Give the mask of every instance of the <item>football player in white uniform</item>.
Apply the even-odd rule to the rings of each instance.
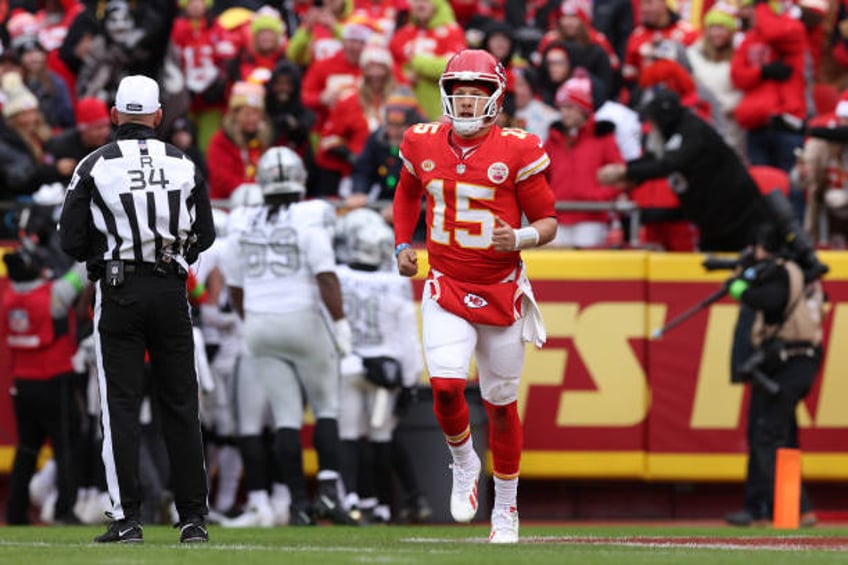
[[[350,352],[351,330],[344,314],[331,237],[327,228],[316,220],[318,208],[312,203],[299,203],[305,193],[306,171],[301,158],[287,147],[274,147],[262,154],[257,169],[257,179],[262,189],[265,204],[247,214],[235,245],[228,245],[226,252],[226,274],[234,308],[243,318],[247,354],[239,371],[249,369],[271,407],[275,431],[275,450],[282,477],[292,493],[292,523],[303,523],[309,514],[302,460],[300,433],[304,417],[304,395],[316,418],[313,440],[319,461],[318,490],[315,508],[318,517],[326,517],[337,523],[354,523],[339,501],[339,357]]]
[[[345,482],[349,489],[348,505],[355,505],[369,521],[387,522],[391,520],[390,508],[392,487],[392,436],[397,423],[394,408],[401,388],[414,386],[424,368],[418,332],[408,329],[418,327],[411,282],[393,270],[393,232],[378,212],[365,208],[360,208],[349,213],[340,220],[347,264],[339,267],[338,273],[342,286],[345,312],[353,330],[353,353],[343,359],[340,428],[343,450],[342,466]],[[360,442],[367,439],[365,448],[369,449],[373,465],[369,470],[360,464]]]

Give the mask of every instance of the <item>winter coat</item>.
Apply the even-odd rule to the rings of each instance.
[[[806,91],[805,68],[806,37],[803,24],[790,17],[775,14],[767,4],[760,4],[756,7],[754,27],[746,33],[742,42],[735,52],[731,64],[731,78],[734,85],[745,93],[735,112],[736,121],[745,129],[755,129],[766,125],[773,115],[790,114],[802,120],[806,118]],[[762,78],[762,66],[779,60],[792,68],[791,76],[784,81]]]
[[[398,29],[390,42],[389,47],[395,62],[401,65],[405,70],[413,72],[416,78],[413,87],[418,102],[428,119],[436,121],[442,114],[439,80],[449,59],[467,45],[463,29],[456,22],[448,0],[432,0],[436,10],[429,22],[420,22],[411,17],[410,22]]]
[[[561,121],[552,125],[544,147],[552,161],[547,171],[547,177],[557,201],[575,201],[596,202],[613,201],[620,194],[619,190],[601,185],[597,180],[597,171],[604,165],[624,162],[617,145],[612,129],[608,127],[599,128],[594,118],[590,118],[572,137]],[[558,224],[571,225],[583,222],[607,222],[610,215],[606,212],[571,212],[557,211]]]
[[[669,116],[664,137],[665,143],[661,156],[649,155],[627,163],[627,179],[638,183],[645,180],[666,177],[679,200],[684,215],[696,224],[701,234],[700,245],[701,251],[739,251],[749,243],[749,230],[766,219],[758,187],[739,157],[724,141],[713,127],[687,109],[680,108],[677,116]]]

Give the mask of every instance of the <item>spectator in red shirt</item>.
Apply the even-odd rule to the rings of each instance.
[[[211,137],[207,152],[207,165],[209,172],[209,190],[211,199],[228,199],[233,191],[241,184],[254,182],[255,178],[256,166],[261,155],[271,144],[272,129],[264,109],[265,91],[261,85],[247,82],[239,82],[234,85],[230,95],[229,108],[224,117],[221,128]]]
[[[807,81],[805,75],[807,41],[803,25],[788,14],[774,11],[782,9],[766,3],[753,4],[748,0],[740,10],[740,16],[748,20],[750,25],[731,62],[731,78],[735,86],[743,91],[743,97],[736,109],[735,115],[739,124],[747,130],[747,153],[751,164],[771,165],[788,172],[795,163],[794,150],[803,144],[802,131],[807,114],[806,99]]]
[[[349,177],[355,160],[364,147],[370,133],[377,129],[382,123],[386,101],[396,87],[393,77],[393,61],[390,53],[385,47],[371,46],[362,51],[361,61],[362,73],[357,82],[357,87],[348,91],[334,106],[322,128],[316,160],[319,178],[317,185],[325,196],[338,196],[340,181]]]
[[[236,81],[240,80],[263,84],[270,78],[271,72],[278,60],[285,57],[285,51],[287,39],[285,27],[279,13],[272,8],[265,6],[253,16],[250,25],[250,41],[244,50],[242,49],[236,59],[230,63],[231,67],[230,78]]]
[[[640,0],[639,7],[639,15],[640,23],[633,31],[628,39],[622,71],[622,76],[625,82],[631,86],[637,81],[642,68],[645,51],[644,46],[652,44],[664,39],[669,39],[686,46],[691,45],[699,36],[699,32],[669,7],[665,0]]]
[[[410,0],[409,23],[398,29],[390,43],[390,49],[396,63],[401,65],[408,81],[412,84],[418,102],[428,119],[436,121],[442,114],[441,101],[438,81],[450,57],[467,46],[463,30],[457,23],[448,0]]]
[[[601,166],[611,163],[624,163],[611,128],[599,128],[594,118],[594,111],[591,80],[586,75],[568,79],[557,91],[556,103],[561,115],[561,121],[552,125],[544,148],[552,160],[547,175],[557,201],[601,202],[614,200],[620,196],[620,190],[600,185],[597,179],[597,171]],[[580,248],[600,247],[606,241],[610,220],[610,212],[574,211],[557,211],[557,234],[551,245]]]
[[[360,58],[363,50],[372,33],[371,29],[364,25],[351,23],[343,26],[342,33],[342,49],[332,56],[315,62],[309,66],[305,72],[302,88],[302,100],[304,105],[316,114],[315,129],[319,131],[336,102],[348,89],[354,86],[361,73]]]

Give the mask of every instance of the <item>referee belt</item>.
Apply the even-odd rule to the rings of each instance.
[[[146,262],[122,261],[124,269],[124,273],[128,275],[153,275],[161,277],[170,276],[175,276],[185,279],[186,275],[184,271],[179,264],[175,261],[156,263]]]

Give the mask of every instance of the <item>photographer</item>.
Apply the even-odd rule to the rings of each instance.
[[[778,228],[770,224],[762,224],[756,232],[753,247],[753,263],[727,284],[729,295],[756,312],[750,336],[755,353],[740,365],[734,380],[752,382],[748,420],[748,459],[744,509],[727,515],[725,520],[732,525],[745,526],[761,521],[771,521],[773,508],[776,455],[778,447],[798,447],[796,407],[810,392],[822,360],[823,291],[820,280],[806,281],[804,272],[795,260],[783,258],[785,238]],[[801,498],[801,526],[812,526],[816,521],[809,499],[802,487]]]

